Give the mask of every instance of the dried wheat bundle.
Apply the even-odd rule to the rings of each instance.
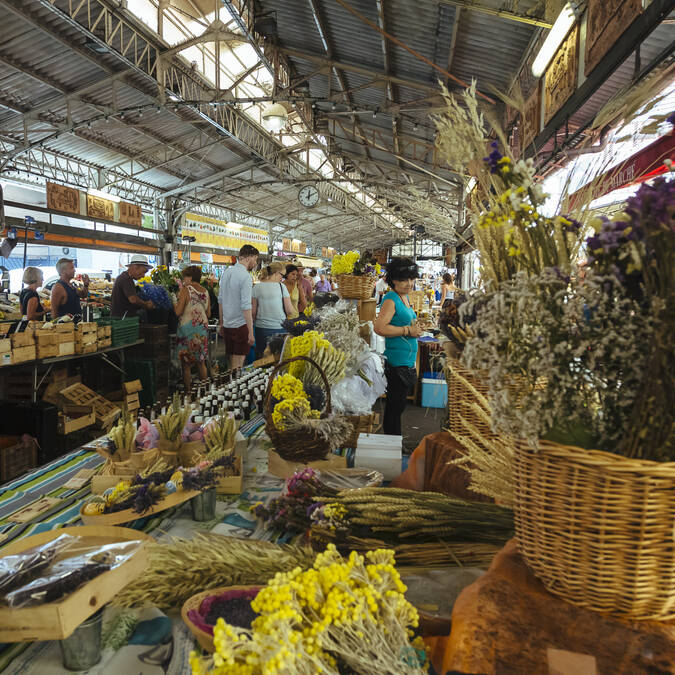
[[[313,562],[315,554],[311,549],[292,545],[278,545],[268,542],[248,540],[209,533],[197,535],[193,540],[175,539],[168,543],[152,543],[148,545],[149,565],[143,574],[129,585],[114,598],[113,604],[124,607],[138,607],[155,606],[161,609],[179,609],[188,598],[201,591],[216,587],[234,585],[264,584],[279,571],[289,571],[298,566],[307,569]]]

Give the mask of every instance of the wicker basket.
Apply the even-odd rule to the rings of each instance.
[[[311,358],[303,356],[296,356],[281,362],[273,370],[269,380],[265,398],[265,406],[266,432],[279,456],[286,460],[302,463],[324,459],[329,452],[330,448],[328,441],[313,433],[301,433],[297,431],[281,431],[275,425],[272,417],[273,407],[271,403],[271,392],[274,379],[279,370],[285,367],[294,361],[305,360],[317,369],[323,381],[326,392],[326,406],[321,415],[322,418],[328,417],[332,412],[330,386],[323,369]]]
[[[347,418],[354,427],[353,431],[345,442],[343,447],[352,448],[356,448],[359,436],[362,433],[372,433],[374,430],[376,422],[376,413],[370,413],[372,414],[360,415],[354,415]]]
[[[191,620],[189,615],[192,610],[199,612],[203,601],[212,596],[222,595],[231,591],[245,591],[257,594],[261,587],[259,586],[231,586],[227,587],[220,587],[201,592],[188,598],[183,605],[181,611],[181,616],[184,622],[188,627],[202,648],[209,653],[215,653],[214,639],[214,635],[203,630]]]
[[[338,287],[338,293],[341,298],[348,299],[368,299],[372,297],[375,287],[377,281],[375,277],[364,275],[361,276],[344,274],[337,277]]]
[[[514,512],[519,550],[535,574],[551,592],[579,606],[632,619],[671,620],[675,618],[675,462],[665,463],[631,459],[596,450],[588,450],[542,441],[537,452],[523,442],[518,442],[514,460],[515,497]]]
[[[467,368],[456,358],[447,357],[446,377],[448,385],[448,400],[447,417],[445,429],[454,435],[461,436],[473,435],[466,423],[467,422],[485,438],[490,439],[495,437],[492,431],[489,421],[488,384],[480,374]]]

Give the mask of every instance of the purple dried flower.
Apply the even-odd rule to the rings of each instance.
[[[489,156],[483,158],[483,161],[487,163],[490,168],[490,172],[494,174],[498,173],[499,169],[499,162],[504,156],[499,152],[498,148],[498,144],[496,140],[489,145],[494,149]]]

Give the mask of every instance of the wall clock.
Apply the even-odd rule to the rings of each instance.
[[[318,203],[319,199],[319,195],[318,191],[315,186],[310,185],[306,185],[300,189],[298,195],[298,199],[301,204],[306,207],[312,208]]]

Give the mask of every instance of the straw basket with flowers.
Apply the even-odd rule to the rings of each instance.
[[[377,278],[381,270],[379,265],[368,252],[360,254],[354,250],[344,254],[334,256],[331,267],[332,274],[338,278],[338,292],[341,298],[350,299],[368,299],[372,297]]]

